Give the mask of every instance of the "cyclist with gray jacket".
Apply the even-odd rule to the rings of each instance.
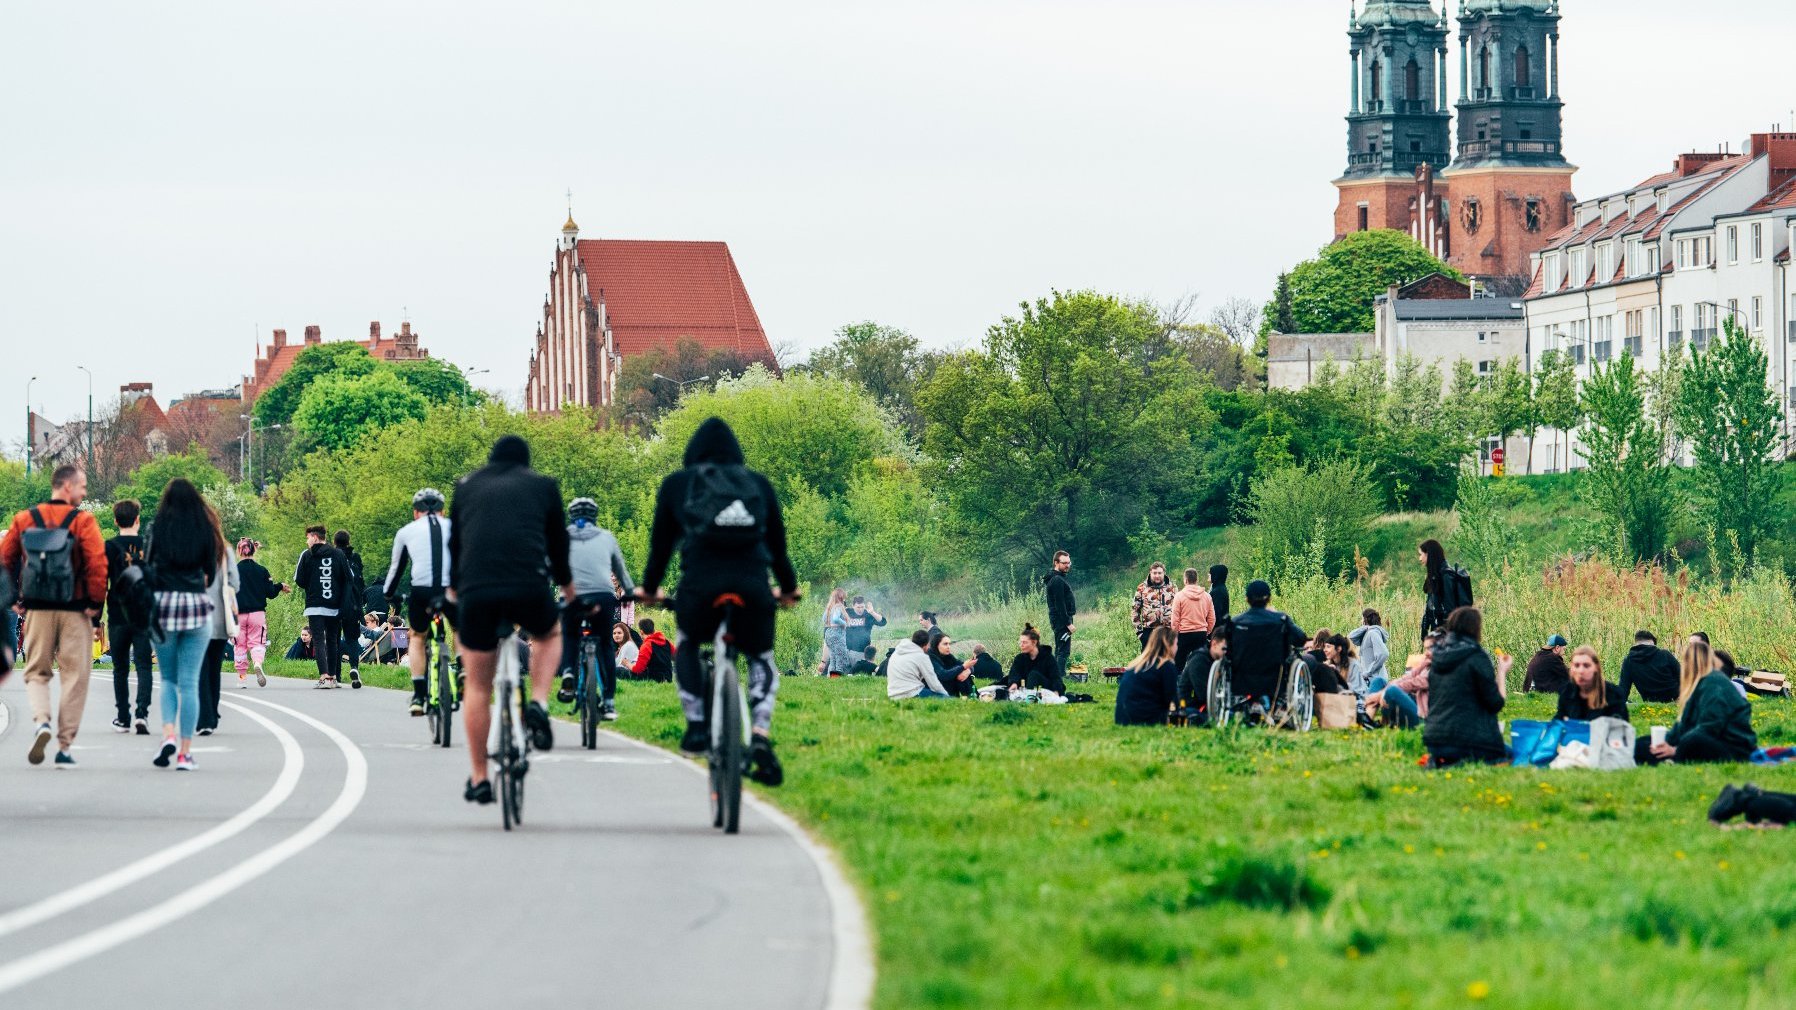
[[[594,628],[604,707],[600,717],[606,721],[616,720],[615,704],[616,676],[614,646],[611,630],[617,619],[618,603],[612,580],[628,596],[635,591],[615,534],[597,524],[598,506],[592,498],[574,499],[569,508],[569,563],[573,576],[574,600],[566,601],[562,614],[562,654],[559,699],[564,703],[576,701],[576,678],[584,623]]]

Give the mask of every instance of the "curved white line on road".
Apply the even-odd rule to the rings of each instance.
[[[275,782],[263,796],[250,806],[208,830],[87,882],[0,916],[0,938],[41,923],[125,888],[238,835],[277,809],[295,790],[305,764],[304,755],[296,739],[285,729],[262,715],[225,702],[270,731],[280,743],[284,756],[283,766]]]
[[[284,713],[315,728],[333,742],[343,754],[347,766],[343,788],[330,807],[298,831],[223,872],[159,904],[104,927],[0,966],[0,992],[5,992],[158,930],[195,912],[260,877],[320,841],[351,815],[366,793],[368,770],[366,760],[359,748],[337,729],[292,708],[258,699],[244,698],[247,702]]]
[[[843,872],[833,852],[812,838],[802,826],[772,804],[744,789],[743,800],[793,839],[812,861],[818,871],[831,909],[832,937],[831,972],[824,1005],[825,1010],[863,1010],[871,1005],[875,978],[875,969],[866,916],[858,894]],[[604,730],[607,735],[667,758],[676,758],[670,752],[611,730]],[[672,762],[693,770],[708,781],[707,771],[695,760],[679,759]]]

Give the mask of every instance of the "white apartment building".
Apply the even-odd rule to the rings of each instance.
[[[1686,347],[1704,348],[1720,331],[1720,318],[1731,314],[1765,344],[1769,359],[1768,382],[1781,393],[1787,442],[1796,401],[1791,356],[1796,340],[1796,289],[1791,288],[1789,254],[1796,231],[1796,133],[1770,133],[1751,136],[1742,155],[1690,154],[1678,157],[1671,172],[1657,175],[1628,190],[1578,203],[1570,223],[1534,257],[1534,280],[1524,300],[1531,368],[1545,351],[1556,349],[1572,356],[1580,380],[1626,351],[1646,370],[1658,369],[1666,354],[1687,354]],[[1538,469],[1554,472],[1583,466],[1581,446],[1574,434],[1547,430],[1534,450]]]

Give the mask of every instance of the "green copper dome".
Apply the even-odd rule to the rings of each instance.
[[[1412,23],[1431,24],[1441,21],[1443,17],[1442,13],[1434,8],[1432,0],[1368,0],[1365,9],[1357,18],[1361,25],[1406,24]]]

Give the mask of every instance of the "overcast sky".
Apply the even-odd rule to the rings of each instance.
[[[82,411],[89,366],[101,401],[126,381],[153,381],[160,399],[237,382],[271,329],[321,324],[327,339],[364,336],[372,319],[391,332],[407,312],[433,354],[485,373],[474,381],[512,396],[521,388],[568,188],[583,237],[727,240],[771,339],[808,349],[845,323],[869,318],[908,329],[930,345],[970,344],[1020,300],[1082,286],[1157,299],[1266,297],[1276,272],[1330,240],[1335,178],[1345,166],[1346,4],[1335,0],[908,0],[896,3],[693,0],[470,3],[317,2],[305,4],[90,1],[78,4],[10,4],[0,19],[0,195],[0,443],[20,441],[26,378],[38,375],[31,403],[60,418]],[[1567,140],[1579,194],[1609,192],[1665,168],[1679,149],[1713,150],[1792,116],[1790,0],[1566,0],[1562,62]]]

